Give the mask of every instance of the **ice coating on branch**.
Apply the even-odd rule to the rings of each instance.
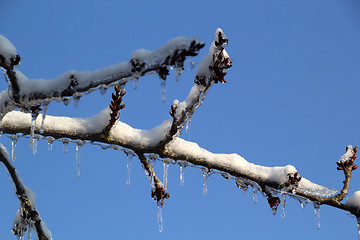
[[[4,156],[9,160],[10,159],[8,150],[0,143],[0,149]]]
[[[4,56],[7,61],[10,62],[10,58],[14,57],[15,56],[17,51],[13,44],[4,36],[0,34],[0,54]]]
[[[360,211],[360,192],[360,191],[356,191],[355,193],[348,198],[347,197],[346,204],[353,206],[354,207],[355,207],[359,208]]]

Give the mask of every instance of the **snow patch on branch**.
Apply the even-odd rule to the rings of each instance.
[[[13,44],[4,36],[0,34],[0,54],[4,56],[7,61],[10,62],[10,59],[16,56],[17,51]]]
[[[346,204],[353,206],[354,207],[355,207],[359,208],[360,211],[360,192],[360,191],[356,191],[355,193],[348,198],[347,197]]]

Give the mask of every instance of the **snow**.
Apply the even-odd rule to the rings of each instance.
[[[10,159],[8,150],[0,143],[0,149],[2,153],[7,159],[8,161]]]
[[[14,57],[15,56],[17,51],[13,44],[4,36],[0,34],[0,54],[4,56],[7,61],[10,62],[10,58]]]
[[[341,162],[344,162],[350,159],[351,158],[352,158],[355,153],[354,149],[352,145],[348,145],[347,148],[347,150],[345,154],[343,155],[342,156],[340,159]]]
[[[347,197],[346,204],[353,206],[354,207],[355,207],[359,208],[360,211],[360,192],[360,191],[356,191],[355,193],[348,198]]]

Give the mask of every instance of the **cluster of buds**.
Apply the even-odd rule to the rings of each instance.
[[[355,160],[357,156],[356,151],[357,153],[357,147],[348,146],[347,148],[346,146],[346,152],[337,163],[338,167],[337,166],[337,170],[343,170],[352,171],[356,169],[357,169],[357,165],[354,164],[354,160]]]
[[[21,58],[18,54],[14,56],[9,59],[7,59],[2,55],[0,53],[0,66],[4,67],[5,68],[9,67],[12,68],[15,66],[19,65],[21,60]],[[6,65],[8,66],[5,66]]]
[[[154,199],[157,203],[162,202],[166,199],[168,199],[170,196],[168,192],[166,192],[166,190],[162,187],[157,187],[157,186],[152,189],[151,194],[152,199]]]
[[[145,62],[141,61],[137,59],[132,59],[131,58],[130,63],[132,67],[131,72],[133,72],[133,73],[142,71],[145,66]]]
[[[26,232],[28,227],[31,222],[34,222],[39,221],[39,214],[33,207],[31,203],[27,198],[27,197],[21,197],[20,199],[21,203],[21,207],[19,211],[20,215],[19,217],[14,223],[12,230],[11,230],[14,235],[21,236]]]
[[[271,193],[267,193],[267,198],[270,208],[274,211],[276,211],[281,201],[280,201],[279,197],[275,196],[275,197],[270,194]]]
[[[294,172],[296,173],[289,173],[288,175],[289,181],[288,181],[290,185],[294,187],[298,187],[299,183],[300,182],[302,178],[298,172]]]
[[[111,103],[109,106],[111,110],[112,111],[110,115],[111,117],[110,122],[113,124],[118,119],[119,115],[119,111],[124,108],[125,108],[125,104],[123,102],[122,98],[126,93],[125,89],[120,89],[119,85],[114,87],[115,93],[115,95],[113,92],[112,97]]]

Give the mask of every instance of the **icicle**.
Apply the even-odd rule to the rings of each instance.
[[[33,154],[35,155],[37,152],[38,141],[42,138],[41,135],[39,135],[35,134],[33,138]]]
[[[81,140],[78,140],[76,143],[76,177],[79,178],[80,176],[80,159],[82,147],[84,146],[85,142]]]
[[[248,184],[245,183],[241,178],[237,178],[235,183],[238,188],[243,190],[244,193],[246,193],[248,189]]]
[[[206,196],[207,192],[207,180],[209,176],[209,172],[208,169],[203,169],[203,176],[204,180],[203,187],[203,195]]]
[[[43,104],[42,120],[40,130],[39,130],[42,135],[44,131],[43,130],[44,121],[47,113],[47,108],[48,110],[49,103],[45,103],[47,104]]]
[[[193,68],[195,67],[197,63],[193,61],[189,60],[188,64],[189,62],[189,70],[195,69]]]
[[[253,200],[254,204],[257,204],[258,200],[257,195],[257,189],[253,187]]]
[[[186,126],[186,132],[189,133],[190,131],[191,120],[191,116],[190,115],[187,119]]]
[[[55,139],[56,138],[51,137],[47,137],[48,147],[48,152],[51,152],[52,150],[53,143]]]
[[[170,163],[169,159],[164,159],[163,162],[163,183],[165,190],[167,189],[167,185],[168,173],[169,163]]]
[[[134,79],[134,86],[133,84],[134,88],[134,89],[138,89],[138,85],[139,79],[138,77]]]
[[[33,149],[34,140],[34,136],[36,124],[36,119],[38,115],[38,113],[31,113],[31,122],[30,137],[30,146],[29,144],[30,149]]]
[[[73,98],[74,102],[74,106],[77,107],[78,107],[81,96],[74,96]]]
[[[281,193],[281,217],[284,218],[285,216],[285,209],[286,197],[286,193]]]
[[[199,99],[198,106],[201,106],[204,100],[205,96],[204,91],[199,91]]]
[[[130,179],[131,165],[132,157],[134,156],[134,152],[131,150],[126,150],[125,153],[127,156],[127,171],[126,184],[129,188],[130,184]]]
[[[275,216],[276,215],[278,206],[275,206],[271,208],[273,216],[274,215]]]
[[[162,232],[163,230],[163,224],[162,209],[164,202],[164,200],[161,200],[157,203],[158,207],[158,216],[157,214],[158,220],[159,232]]]
[[[161,83],[161,88],[162,100],[163,104],[166,100],[166,80],[160,79]]]
[[[315,214],[315,220],[317,228],[320,229],[320,205],[318,203],[314,202],[313,203]]]
[[[307,199],[301,198],[297,198],[300,203],[300,204],[303,209],[306,208],[307,204],[309,201]]]
[[[100,90],[101,95],[105,95],[105,94],[107,90],[107,89],[106,85],[101,85]]]
[[[155,162],[156,162],[154,158],[149,157],[150,165],[150,183],[153,188],[155,185],[154,175],[153,172],[154,174]]]
[[[360,240],[360,217],[357,217],[357,221],[358,231],[358,239]]]
[[[12,146],[11,157],[14,162],[16,158],[16,145],[19,138],[19,135],[17,134],[13,134],[8,137],[10,138],[12,142]]]
[[[69,97],[62,97],[62,100],[65,106],[68,106],[72,99]]]
[[[63,144],[64,153],[68,153],[68,145],[71,141],[71,140],[66,138],[62,138],[61,141]]]
[[[179,163],[180,167],[180,185],[183,186],[184,184],[184,176],[186,165],[186,163]]]

